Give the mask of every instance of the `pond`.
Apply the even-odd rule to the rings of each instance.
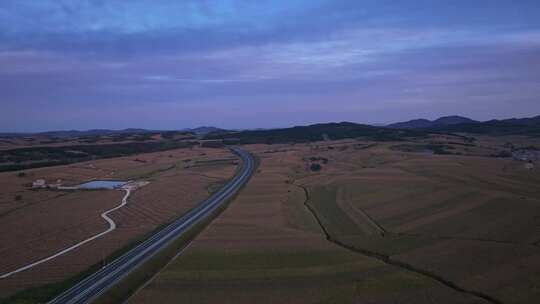
[[[80,189],[115,189],[120,187],[126,184],[128,182],[122,181],[102,180],[95,180],[97,181],[92,181],[81,184],[77,186],[76,187]]]

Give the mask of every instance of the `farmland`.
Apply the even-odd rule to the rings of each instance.
[[[217,0],[108,1],[0,0],[0,304],[182,304],[540,304],[540,0],[504,1],[357,1],[351,0],[275,1]]]
[[[112,213],[112,218],[118,225],[117,229],[107,235],[48,262],[0,280],[1,297],[7,297],[26,290],[63,281],[87,269],[128,245],[139,240],[150,232],[183,214],[209,195],[213,185],[222,183],[231,177],[236,169],[235,157],[226,149],[209,149],[194,147],[75,163],[68,165],[0,173],[3,190],[0,196],[0,228],[7,233],[2,234],[0,241],[3,245],[1,251],[4,258],[0,264],[0,272],[3,274],[55,253],[107,228],[107,223],[100,217],[101,213],[118,205],[124,193],[116,190],[66,190],[51,188],[32,188],[32,181],[43,179],[48,184],[60,183],[65,186],[75,185],[85,181],[100,179],[111,180],[133,180],[150,182],[131,194],[126,206]]]
[[[303,144],[257,145],[246,146],[260,158],[259,172],[226,211],[198,236],[188,249],[173,261],[147,285],[130,298],[129,303],[142,303],[184,301],[199,303],[223,302],[228,303],[398,303],[530,303],[539,299],[540,231],[540,172],[536,169],[528,169],[523,162],[494,156],[506,149],[509,143],[516,145],[535,143],[533,139],[518,137],[476,137],[472,143],[469,137],[433,135],[427,138],[396,142],[375,142],[359,140],[346,140]],[[421,146],[435,143],[450,153],[439,153],[423,149],[402,149],[402,145]],[[321,170],[313,170],[315,162]]]
[[[390,140],[373,140],[371,135],[363,138],[293,143],[243,145],[259,159],[259,166],[253,178],[222,214],[200,233],[183,253],[177,256],[152,279],[130,296],[128,303],[144,303],[184,301],[199,303],[223,302],[228,303],[357,303],[522,303],[529,299],[540,299],[538,269],[540,262],[540,175],[535,162],[520,159],[540,144],[537,138],[518,136],[492,136],[436,133]],[[2,254],[6,257],[0,265],[3,274],[53,254],[107,228],[100,214],[118,205],[124,192],[112,190],[70,190],[70,186],[93,180],[143,181],[148,183],[132,193],[126,206],[110,214],[119,227],[107,235],[57,258],[1,280],[2,295],[8,303],[13,299],[27,299],[25,303],[46,298],[71,284],[67,280],[99,266],[160,227],[181,215],[221,187],[236,171],[238,159],[226,149],[197,147],[191,144],[179,149],[169,146],[163,151],[115,157],[114,150],[134,144],[144,152],[146,148],[136,143],[123,143],[115,148],[95,151],[112,154],[89,161],[79,160],[72,164],[0,173],[4,189],[0,196],[0,228],[11,233],[2,234]],[[43,180],[49,188],[31,187],[36,180]],[[70,150],[69,146],[53,146],[46,149]],[[91,143],[79,149],[97,149]]]

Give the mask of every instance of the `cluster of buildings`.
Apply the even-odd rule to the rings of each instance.
[[[530,149],[519,149],[521,150],[516,150],[512,152],[512,158],[517,161],[528,162],[525,164],[525,168],[530,170],[534,168],[534,163],[540,161],[540,150]]]
[[[32,182],[32,188],[36,189],[43,188],[58,188],[61,186],[62,180],[60,179],[57,180],[56,183],[51,184],[47,184],[47,183],[45,179],[38,179]]]
[[[516,150],[512,152],[512,156],[515,160],[522,161],[530,162],[535,162],[540,160],[540,151],[538,150],[524,149],[519,149],[521,150]]]

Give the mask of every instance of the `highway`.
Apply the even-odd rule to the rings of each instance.
[[[52,304],[61,304],[90,303],[117,283],[138,267],[151,258],[158,252],[190,229],[194,225],[203,220],[211,213],[237,193],[243,185],[245,185],[253,173],[255,166],[255,162],[252,155],[245,151],[235,146],[230,149],[242,159],[242,166],[233,179],[217,192],[171,224],[159,231],[137,246],[91,275],[84,279],[49,302]]]

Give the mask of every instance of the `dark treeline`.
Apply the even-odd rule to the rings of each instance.
[[[89,145],[79,145],[56,147],[34,147],[22,148],[0,151],[0,172],[5,171],[11,171],[50,166],[67,164],[77,162],[98,159],[126,156],[143,153],[156,152],[180,148],[187,148],[197,144],[196,142],[176,141],[161,141],[157,142],[138,142],[115,144]]]

